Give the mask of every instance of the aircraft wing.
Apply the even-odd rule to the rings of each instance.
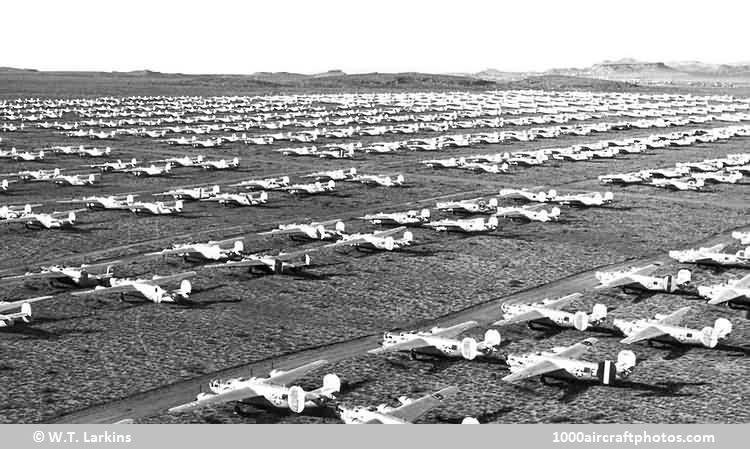
[[[629,344],[658,337],[667,334],[657,325],[653,325],[645,328],[627,337],[620,341],[620,343]]]
[[[325,246],[327,248],[350,245],[351,246],[360,244],[366,242],[365,238],[355,238],[353,239],[343,239]],[[405,231],[406,227],[403,226],[387,230],[375,232],[370,235],[373,237],[382,238],[394,235]]]
[[[710,247],[701,248],[702,253],[718,253],[722,251],[728,245],[725,243],[721,243]]]
[[[686,306],[662,318],[658,322],[659,324],[670,325],[679,325],[687,314],[691,309],[692,307]]]
[[[342,220],[336,219],[331,219],[333,220],[329,220],[320,222],[313,222],[310,224],[315,226],[320,225],[326,227],[328,226],[337,224],[337,223]]]
[[[652,264],[643,267],[639,269],[629,272],[618,278],[616,278],[605,284],[596,287],[599,288],[603,288],[616,287],[628,285],[637,282],[631,277],[634,275],[648,275],[654,272],[659,266]]]
[[[423,347],[432,346],[426,341],[422,338],[415,338],[410,340],[391,345],[387,347],[381,347],[373,349],[368,351],[368,353],[375,354],[380,354],[388,352],[399,351],[404,351]]]
[[[345,238],[329,244],[325,245],[324,248],[330,248],[342,246],[352,246],[361,244],[366,242],[365,238],[361,238],[347,239]]]
[[[181,281],[181,280],[193,277],[197,274],[195,271],[188,271],[190,272],[185,272],[172,275],[164,276],[158,276],[148,281],[152,283],[158,285],[176,281]]]
[[[94,295],[116,293],[122,293],[134,291],[136,290],[132,284],[125,284],[112,287],[100,287],[88,290],[78,291],[69,293],[73,296],[81,296]]]
[[[436,392],[405,404],[393,410],[387,414],[395,418],[400,419],[406,422],[412,422],[440,404],[446,397],[454,394],[459,390],[454,385],[440,390]]]
[[[460,334],[469,329],[477,326],[479,324],[475,321],[469,321],[446,328],[439,329],[431,335],[436,336],[447,338],[451,338],[455,337]]]
[[[290,227],[283,229],[278,228],[258,233],[258,235],[272,235],[289,234],[293,234],[301,232],[301,225],[299,226]]]
[[[38,272],[34,273],[30,272],[24,274],[5,277],[0,279],[0,283],[16,281],[30,279],[58,278],[62,278],[66,277],[63,273],[52,271],[47,272]]]
[[[276,371],[272,371],[267,380],[267,382],[279,385],[285,386],[299,378],[304,376],[309,372],[318,368],[323,365],[328,364],[327,360],[318,360],[304,365],[285,371],[278,370]]]
[[[403,226],[400,226],[402,227],[399,227],[382,231],[378,231],[373,233],[373,236],[381,238],[394,235],[405,231],[407,227]]]
[[[249,387],[245,387],[233,390],[222,393],[203,397],[192,402],[173,407],[168,410],[169,413],[178,413],[196,409],[216,404],[222,404],[227,402],[243,400],[259,396],[259,395],[256,391]]]
[[[562,297],[554,301],[544,305],[545,308],[557,310],[561,309],[574,300],[584,296],[580,293],[574,293],[569,295]]]
[[[205,265],[203,268],[210,269],[210,268],[239,267],[267,266],[261,259],[255,258],[248,258],[243,260],[235,261],[229,261],[221,263]]]
[[[169,255],[184,253],[194,251],[195,247],[192,245],[187,245],[174,248],[167,248],[160,251],[153,252],[144,254],[143,256],[150,257],[150,256]]]
[[[521,370],[503,377],[502,380],[508,382],[517,382],[529,378],[553,372],[562,369],[553,359],[545,359],[533,365],[531,365]]]
[[[546,318],[546,316],[541,310],[537,309],[533,309],[526,312],[521,313],[510,318],[497,321],[492,325],[508,325],[518,323],[522,323],[536,320]]]
[[[48,299],[53,298],[53,296],[42,296],[40,297],[31,298],[9,302],[0,302],[0,313],[5,311],[10,310],[21,307],[22,304],[35,302]]]
[[[746,276],[740,279],[733,287],[743,289],[750,288],[750,275],[746,275]]]
[[[580,342],[564,349],[554,355],[563,358],[578,358],[582,356],[597,340],[594,338],[588,338]]]

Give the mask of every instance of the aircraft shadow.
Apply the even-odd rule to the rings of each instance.
[[[509,413],[515,410],[513,407],[502,407],[495,410],[472,416],[481,423],[490,423],[496,421],[500,417]],[[442,415],[438,415],[434,418],[440,423],[449,424],[460,424],[465,417],[449,417]]]
[[[42,320],[35,320],[30,323],[20,323],[8,328],[3,328],[0,334],[6,334],[23,336],[43,340],[54,340],[67,335],[72,335],[76,334],[81,335],[88,335],[100,333],[100,330],[90,329],[69,328],[65,329],[60,329],[54,332],[46,331],[35,326],[35,324],[39,324]]]
[[[640,393],[638,397],[685,397],[692,396],[695,394],[681,391],[686,387],[706,385],[706,382],[693,382],[671,381],[659,382],[652,384],[635,381],[623,380],[607,386],[607,388],[621,388],[635,391]],[[559,400],[563,403],[571,403],[590,388],[600,384],[592,382],[558,381],[556,382],[548,382],[547,385],[556,386],[562,390],[563,394]]]
[[[240,416],[255,419],[256,423],[272,424],[280,422],[285,417],[296,415],[288,409],[283,409],[269,408],[258,405],[244,403],[240,401],[234,406],[234,413]],[[306,409],[302,413],[307,416],[338,419],[335,400],[329,403],[316,408]],[[356,381],[342,381],[340,392],[334,396],[347,394],[365,386],[375,380],[371,378],[364,378]]]

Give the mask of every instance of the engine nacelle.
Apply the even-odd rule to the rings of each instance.
[[[717,336],[718,339],[723,339],[731,333],[733,328],[732,323],[728,319],[724,318],[719,318],[715,321],[714,328],[714,332]]]
[[[480,423],[477,419],[473,417],[467,416],[461,422],[461,424],[480,424]]]
[[[499,226],[499,222],[498,217],[493,215],[494,216],[490,216],[487,220],[487,226],[490,228],[495,228]]]
[[[688,283],[691,282],[692,278],[690,270],[685,269],[681,269],[680,271],[679,269],[677,276],[675,280],[676,281],[676,285],[680,286]]]
[[[632,372],[635,366],[637,361],[636,356],[632,351],[628,350],[623,350],[618,353],[616,366],[617,372],[622,378],[629,376]]]
[[[237,241],[234,243],[233,250],[236,253],[242,253],[244,250],[244,243],[241,241]]]
[[[335,230],[339,233],[344,233],[346,228],[344,222],[338,221],[335,226]]]
[[[461,341],[460,352],[462,357],[467,360],[472,360],[476,358],[478,354],[478,344],[476,340],[470,337],[466,337]]]
[[[573,316],[573,327],[580,331],[585,331],[589,326],[589,317],[587,313],[582,311],[577,311]]]
[[[305,406],[306,398],[306,394],[302,387],[298,386],[293,386],[289,389],[287,398],[289,409],[294,413],[300,413],[304,410]]]
[[[495,329],[490,329],[485,332],[483,341],[482,346],[486,348],[490,348],[498,346],[502,341],[500,332]]]
[[[607,315],[607,307],[603,304],[598,303],[593,306],[592,311],[589,318],[590,319],[590,323],[594,325],[598,324],[602,322],[606,319]]]
[[[491,198],[487,203],[489,207],[494,208],[498,207],[498,199],[496,198]]]
[[[414,237],[412,232],[408,231],[405,231],[402,238],[402,241],[409,243],[413,241]]]
[[[181,296],[183,297],[187,297],[192,291],[192,287],[191,282],[187,279],[183,279],[180,284],[180,287],[177,293]]]
[[[340,392],[341,388],[341,381],[339,377],[335,374],[328,374],[323,377],[323,383],[322,388],[328,393]]]

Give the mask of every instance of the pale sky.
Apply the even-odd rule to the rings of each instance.
[[[635,0],[502,1],[498,0],[403,0],[357,1],[322,0],[232,1],[226,0],[196,1],[134,0],[115,2],[103,0],[8,0],[0,8],[0,66],[46,70],[82,70],[123,71],[147,69],[165,72],[242,74],[260,71],[281,71],[315,73],[337,68],[349,73],[418,71],[435,73],[474,72],[489,68],[512,71],[544,70],[555,67],[584,67],[603,60],[630,57],[647,61],[699,60],[712,63],[750,61],[749,2],[718,0],[709,1]]]

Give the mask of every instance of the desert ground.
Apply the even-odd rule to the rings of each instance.
[[[187,154],[218,158],[241,157],[241,168],[227,172],[180,168],[171,177],[142,179],[122,173],[104,174],[101,184],[93,187],[68,187],[16,182],[0,199],[0,204],[38,203],[45,212],[71,208],[57,201],[92,195],[137,193],[140,200],[177,187],[220,184],[287,175],[298,181],[311,172],[354,167],[361,173],[403,174],[407,185],[390,188],[341,183],[333,194],[301,198],[273,190],[265,207],[227,208],[211,203],[186,203],[182,216],[138,217],[126,211],[81,212],[74,231],[31,231],[18,224],[1,224],[0,277],[16,275],[50,264],[118,262],[116,276],[153,276],[196,270],[192,305],[152,303],[110,296],[76,297],[44,280],[3,283],[2,301],[52,294],[56,297],[35,304],[32,323],[0,330],[0,423],[111,421],[129,418],[146,423],[223,422],[336,423],[335,416],[284,415],[228,404],[176,415],[165,413],[168,407],[190,401],[211,379],[266,374],[270,368],[287,368],[315,358],[329,358],[330,364],[300,380],[305,389],[317,388],[324,373],[336,373],[345,385],[336,400],[346,404],[377,405],[404,395],[414,397],[454,384],[461,391],[418,421],[427,423],[458,422],[465,416],[501,423],[570,422],[747,423],[750,413],[742,398],[748,397],[748,320],[744,312],[707,304],[696,296],[660,294],[642,298],[616,290],[591,290],[592,271],[660,260],[660,276],[690,267],[696,286],[745,275],[741,269],[718,270],[683,266],[665,256],[669,250],[694,247],[713,238],[730,243],[729,232],[748,226],[748,177],[736,184],[714,184],[699,192],[678,192],[643,186],[603,186],[596,177],[748,152],[750,139],[743,137],[582,162],[554,161],[535,167],[514,167],[502,174],[429,169],[418,163],[425,159],[558,147],[682,130],[737,125],[724,121],[672,128],[615,130],[588,135],[445,149],[435,152],[360,153],[350,160],[282,156],[276,148],[308,145],[283,142],[256,147],[234,142],[207,149],[175,147],[151,138],[128,136],[102,142],[66,136],[58,131],[27,126],[22,132],[0,132],[0,149],[37,150],[55,145],[111,146],[111,159],[155,160]],[[566,384],[548,387],[533,379],[513,386],[499,380],[509,371],[500,364],[464,360],[410,359],[405,354],[369,355],[362,349],[376,347],[383,330],[422,329],[475,318],[481,325],[466,334],[479,338],[502,314],[498,306],[505,301],[535,301],[571,292],[585,292],[570,308],[588,310],[596,303],[604,303],[618,319],[648,318],[689,305],[693,308],[684,324],[700,329],[722,316],[733,323],[732,335],[717,348],[665,349],[640,343],[630,346],[640,362],[626,384],[617,386]],[[298,275],[252,275],[243,270],[207,269],[172,258],[145,258],[141,255],[179,243],[243,237],[248,250],[273,253],[317,246],[258,234],[282,224],[341,219],[351,233],[381,229],[356,218],[366,213],[435,207],[436,200],[496,197],[501,188],[551,188],[569,192],[613,191],[615,203],[599,208],[563,208],[559,222],[519,223],[501,220],[495,233],[471,236],[414,228],[415,244],[405,251],[365,253],[347,249],[312,253],[313,266]],[[149,80],[125,78],[98,84],[55,78],[53,83],[35,80],[27,89],[22,75],[2,89],[2,97],[94,98],[101,95],[267,95],[284,89],[256,84],[224,90],[223,84],[160,85],[148,94]],[[612,359],[622,347],[615,332],[537,331],[519,325],[500,329],[503,353],[520,353],[573,344],[590,336],[600,340],[585,360]],[[1,174],[58,167],[71,172],[87,172],[81,166],[98,160],[54,155],[42,162],[0,161]],[[493,90],[494,84],[450,85],[444,89],[380,86],[376,89],[404,91]],[[437,136],[439,131],[406,136],[352,137],[343,141],[373,142]],[[331,87],[300,86],[294,94],[325,90]],[[479,128],[452,130],[444,134],[488,132]],[[645,91],[619,84],[601,90]],[[508,126],[502,130],[526,130],[534,126]],[[316,146],[342,141],[322,138]],[[70,114],[60,121],[77,120]]]

